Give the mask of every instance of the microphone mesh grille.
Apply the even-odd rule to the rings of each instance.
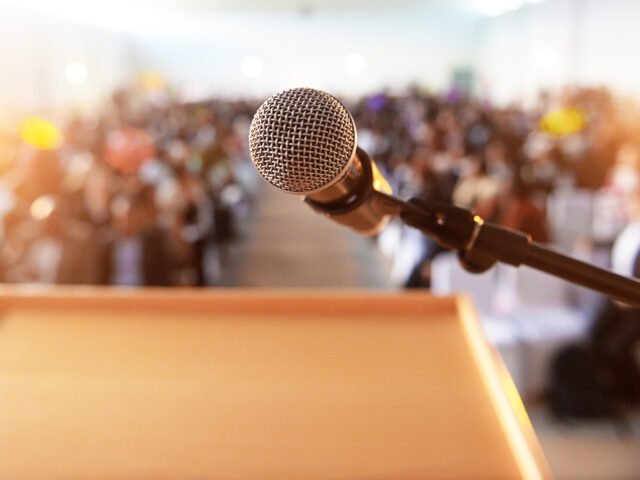
[[[346,168],[355,151],[356,145],[356,131],[352,117],[343,105],[331,95],[318,90],[307,88],[295,88],[278,93],[264,102],[255,115],[251,124],[249,136],[249,144],[251,157],[259,173],[271,184],[285,191],[304,194],[317,190],[333,182]]]

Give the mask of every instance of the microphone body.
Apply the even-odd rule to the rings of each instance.
[[[304,196],[304,200],[318,212],[364,235],[371,236],[380,232],[386,225],[392,212],[385,208],[378,194],[391,194],[391,188],[369,156],[357,146],[357,135],[353,119],[345,107],[334,97],[324,92],[307,88],[298,88],[280,92],[264,102],[255,115],[250,128],[250,151],[253,162],[260,174],[270,183],[285,192]]]
[[[367,236],[377,235],[388,223],[391,213],[380,201],[378,193],[391,194],[392,191],[388,183],[370,157],[358,147],[349,167],[337,182],[322,190],[306,195],[304,200],[318,212],[337,222],[349,227],[361,234]]]

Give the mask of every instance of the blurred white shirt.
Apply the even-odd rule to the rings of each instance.
[[[612,268],[617,273],[628,276],[633,276],[640,256],[640,222],[635,222],[627,225],[618,236],[614,244],[612,251]]]

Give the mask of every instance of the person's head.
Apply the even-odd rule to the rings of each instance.
[[[637,189],[627,197],[626,202],[626,209],[627,217],[629,222],[640,222],[640,189]]]
[[[135,205],[139,212],[139,220],[142,228],[145,229],[156,226],[157,222],[158,210],[156,202],[156,189],[149,185],[143,185],[135,197]]]
[[[512,199],[525,199],[530,198],[533,192],[532,188],[523,179],[519,173],[512,176],[507,187],[508,197]]]
[[[640,193],[640,146],[634,143],[623,143],[618,149],[616,157],[616,162],[610,173],[610,185],[624,196],[627,207],[627,214],[633,221],[640,220],[640,206],[638,206]]]
[[[118,195],[111,200],[111,217],[113,226],[116,230],[116,231],[125,236],[133,236],[137,234],[139,230],[135,216],[135,213],[130,199],[122,195]]]
[[[56,237],[64,233],[64,229],[63,225],[66,219],[69,217],[70,213],[65,207],[64,201],[59,197],[52,195],[42,195],[33,201],[30,206],[30,211],[31,217],[36,223],[42,233]]]
[[[465,159],[464,165],[461,165],[461,174],[463,177],[470,176],[483,176],[487,174],[487,166],[485,161],[483,155],[469,155],[463,158]]]
[[[621,144],[616,153],[616,166],[625,166],[640,172],[640,145],[630,142],[626,142]]]
[[[111,216],[114,228],[123,235],[129,237],[138,235],[142,231],[155,225],[156,219],[156,211],[154,198],[152,189],[143,188],[141,191],[132,196],[122,195],[118,195],[114,197],[111,203]]]

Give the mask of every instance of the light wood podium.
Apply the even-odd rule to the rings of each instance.
[[[473,309],[465,298],[435,298],[422,293],[307,291],[205,290],[24,289],[2,287],[0,295],[0,479],[404,479],[534,479],[551,477],[519,397],[504,367],[482,337]]]

